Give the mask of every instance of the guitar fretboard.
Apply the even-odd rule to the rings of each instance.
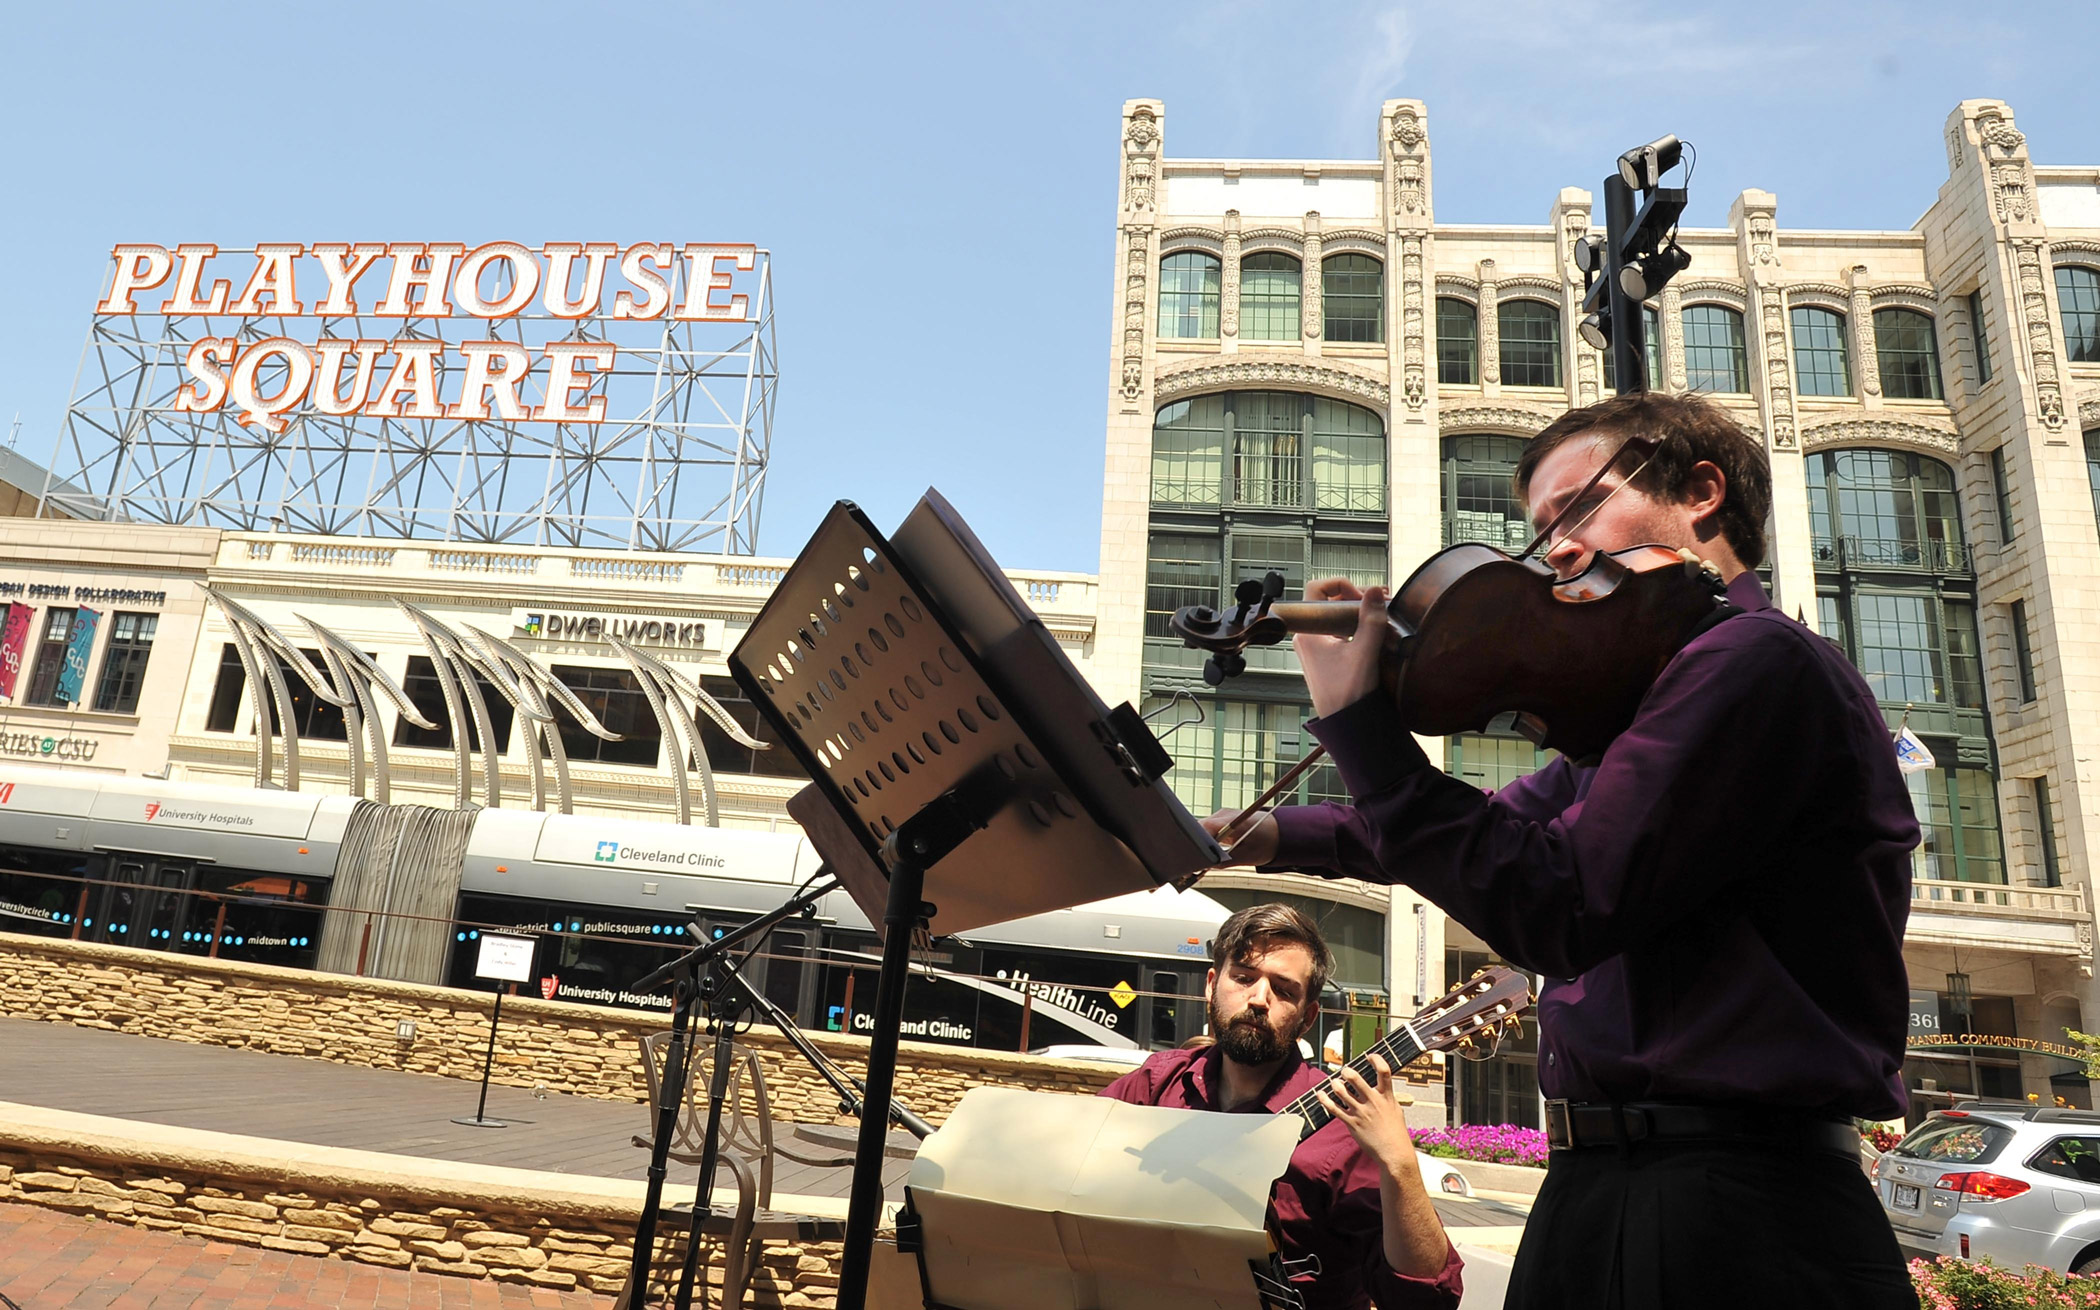
[[[1378,1074],[1370,1059],[1373,1054],[1381,1055],[1396,1075],[1402,1067],[1424,1052],[1408,1024],[1398,1024],[1393,1031],[1347,1064],[1375,1088]],[[1297,1115],[1305,1122],[1300,1134],[1301,1142],[1332,1120],[1333,1116],[1317,1099],[1317,1093],[1325,1089],[1333,1099],[1349,1093],[1337,1073],[1296,1099],[1280,1113]]]

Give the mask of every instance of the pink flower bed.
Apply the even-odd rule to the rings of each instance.
[[[1544,1166],[1548,1150],[1546,1136],[1541,1130],[1507,1124],[1477,1125],[1411,1130],[1411,1137],[1417,1149],[1429,1155],[1464,1160],[1531,1166]]]

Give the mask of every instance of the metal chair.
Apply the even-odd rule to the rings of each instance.
[[[804,1156],[776,1141],[766,1082],[756,1050],[732,1043],[729,1082],[720,1126],[718,1161],[737,1180],[738,1204],[724,1229],[719,1216],[703,1225],[703,1235],[724,1238],[723,1310],[741,1310],[764,1241],[769,1238],[817,1240],[839,1224],[836,1220],[813,1216],[781,1214],[771,1211],[775,1155],[815,1167],[851,1166],[853,1156]],[[703,1157],[715,1044],[704,1037],[689,1046],[685,1096],[676,1120],[669,1158],[683,1164],[700,1164]],[[637,1039],[649,1097],[650,1122],[653,1126],[662,1100],[664,1054],[671,1034],[659,1031]],[[651,1146],[650,1136],[634,1134],[632,1144],[645,1149]],[[689,1207],[677,1206],[671,1212],[687,1216]]]

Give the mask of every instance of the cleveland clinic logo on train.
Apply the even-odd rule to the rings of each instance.
[[[194,339],[183,362],[189,378],[174,394],[177,413],[211,413],[231,408],[239,424],[281,433],[302,403],[318,415],[341,417],[603,424],[609,420],[599,379],[616,367],[616,343],[558,331],[538,346],[494,338],[494,324],[523,317],[576,321],[599,319],[701,323],[750,322],[755,288],[740,288],[739,275],[757,268],[756,246],[736,243],[632,244],[555,242],[535,248],[498,240],[470,248],[455,243],[261,243],[231,268],[212,244],[117,244],[107,292],[95,311],[104,316],[315,318],[322,322],[312,337],[207,335]],[[335,334],[340,320],[474,318],[490,324],[491,339],[448,343],[413,329],[385,338]],[[538,383],[543,403],[527,404],[519,391],[528,380]],[[311,301],[299,289],[303,264],[308,292],[326,290]],[[144,296],[173,284],[156,304]],[[623,286],[607,286],[615,268]]]

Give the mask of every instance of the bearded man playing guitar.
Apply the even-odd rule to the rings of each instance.
[[[1374,1054],[1376,1085],[1345,1066],[1333,1092],[1318,1091],[1318,1100],[1335,1118],[1300,1142],[1272,1193],[1270,1212],[1287,1272],[1309,1310],[1451,1310],[1461,1296],[1461,1263],[1425,1190],[1386,1061]],[[1301,1057],[1297,1041],[1317,1019],[1320,992],[1332,970],[1332,955],[1316,925],[1301,912],[1279,903],[1242,909],[1224,922],[1214,942],[1207,988],[1212,1045],[1157,1053],[1100,1093],[1130,1103],[1235,1113],[1277,1113],[1329,1080]]]
[[[1514,480],[1536,526],[1570,523],[1543,557],[1562,580],[1579,574],[1597,553],[1653,543],[1694,552],[1718,568],[1728,603],[1663,666],[1632,722],[1594,760],[1561,759],[1489,795],[1439,771],[1412,738],[1379,675],[1389,628],[1384,589],[1320,581],[1308,599],[1361,601],[1354,637],[1299,635],[1294,640],[1318,717],[1308,726],[1330,753],[1355,803],[1277,809],[1232,847],[1233,862],[1411,885],[1512,962],[1542,975],[1539,1072],[1553,1152],[1511,1276],[1509,1307],[1916,1306],[1894,1237],[1859,1164],[1853,1120],[1900,1117],[1908,987],[1901,949],[1918,827],[1875,696],[1839,650],[1772,606],[1757,578],[1772,486],[1763,447],[1716,406],[1695,396],[1631,394],[1567,413],[1530,442]],[[1643,469],[1621,447],[1630,437],[1659,443]]]

